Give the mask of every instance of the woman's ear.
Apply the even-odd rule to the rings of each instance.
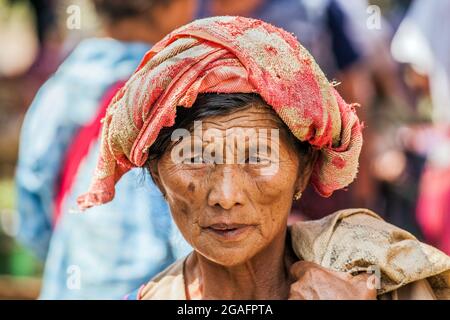
[[[297,179],[295,192],[303,192],[306,188],[310,180],[315,163],[319,154],[317,150],[312,149],[305,155],[301,155],[300,162]]]
[[[152,159],[147,162],[147,166],[153,181],[155,184],[159,189],[164,196],[165,198],[165,191],[162,184],[158,168],[158,160],[156,159]]]

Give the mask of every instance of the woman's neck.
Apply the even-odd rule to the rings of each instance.
[[[286,240],[285,233],[272,242],[268,247],[254,257],[242,264],[230,267],[220,265],[209,260],[195,252],[187,259],[185,267],[185,275],[187,299],[242,299],[244,300],[287,299],[289,293],[290,285],[292,281],[289,274],[289,267],[295,260],[292,255],[291,250],[286,248],[285,244]]]

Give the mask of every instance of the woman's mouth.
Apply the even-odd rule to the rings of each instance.
[[[236,224],[218,223],[209,225],[209,226],[203,229],[222,240],[229,241],[236,241],[240,240],[245,237],[250,230],[255,227],[254,225],[242,224]]]

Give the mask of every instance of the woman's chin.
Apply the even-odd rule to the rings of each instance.
[[[248,255],[245,255],[241,253],[239,254],[231,254],[227,253],[222,255],[218,254],[210,255],[204,255],[208,260],[225,267],[231,267],[235,266],[240,265],[248,261]]]
[[[255,242],[248,242],[231,245],[228,243],[221,244],[216,242],[212,243],[202,248],[196,248],[195,250],[201,255],[210,261],[223,266],[230,267],[242,264],[244,263],[257,254],[258,250],[255,246]]]

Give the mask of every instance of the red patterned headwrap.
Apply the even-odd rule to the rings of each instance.
[[[174,125],[177,106],[191,107],[200,93],[257,93],[272,107],[296,138],[307,142],[320,151],[320,155],[314,167],[311,180],[317,192],[323,196],[329,196],[335,190],[345,187],[353,181],[356,175],[362,142],[361,125],[352,105],[345,103],[308,52],[292,34],[259,20],[240,17],[214,17],[195,21],[174,31],[154,46],[144,57],[139,67],[111,102],[103,122],[101,152],[94,179],[89,192],[78,198],[78,205],[82,209],[111,201],[114,197],[115,185],[122,175],[134,167],[142,167],[147,160],[149,148],[156,139],[161,129]]]

